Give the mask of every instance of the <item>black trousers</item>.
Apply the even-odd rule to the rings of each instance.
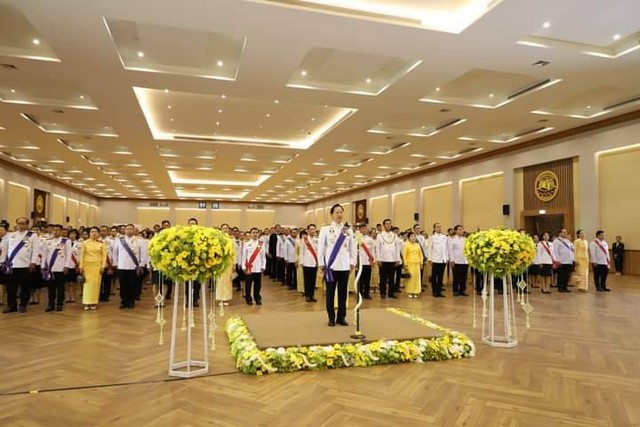
[[[276,263],[276,280],[282,282],[280,283],[285,284],[285,263],[286,265],[284,258],[277,258]]]
[[[400,292],[401,276],[403,269],[403,265],[401,264],[399,265],[394,267],[394,278],[393,285],[394,283],[393,289],[393,293],[398,292]]]
[[[193,282],[193,303],[195,304],[199,302],[200,293],[201,289],[201,284],[199,281],[195,280]],[[189,294],[188,296],[188,283],[185,283],[185,299],[188,303]]]
[[[273,277],[272,272],[272,258],[269,256],[267,256],[266,259],[266,266],[265,270],[269,277]]]
[[[297,277],[296,264],[294,263],[287,262],[286,265],[286,276],[285,283],[288,287],[290,289],[296,289],[297,287]]]
[[[48,307],[52,307],[56,306],[62,307],[64,303],[65,293],[65,284],[66,280],[64,272],[52,272],[54,280],[47,283],[48,289]]]
[[[118,270],[119,274],[120,286],[120,292],[121,304],[126,307],[133,307],[135,303],[137,276],[135,268],[134,270]]]
[[[318,267],[307,267],[303,266],[303,273],[305,296],[308,299],[312,299],[314,298],[317,273]]]
[[[466,286],[468,271],[468,264],[454,264],[453,271],[453,291],[454,295],[457,294],[461,294],[466,292]]]
[[[370,295],[371,269],[371,265],[362,265],[362,270],[360,278],[358,282],[358,292],[364,296],[362,297],[369,297]]]
[[[112,281],[113,275],[106,272],[102,274],[101,278],[100,301],[109,301],[110,293],[111,293]]]
[[[597,290],[602,290],[606,288],[606,282],[609,271],[609,266],[605,265],[598,264],[594,266],[594,282]]]
[[[615,269],[616,273],[618,273],[622,274],[623,270],[623,257],[622,255],[618,257],[615,257],[614,255],[614,261]]]
[[[143,267],[143,270],[141,274],[136,276],[136,286],[135,299],[137,300],[141,299],[141,296],[143,287],[143,283],[145,278],[147,274],[147,271],[145,267]]]
[[[326,283],[326,309],[329,321],[341,321],[346,319],[346,303],[348,291],[349,270],[345,271],[332,271],[334,281]],[[337,318],[335,311],[334,304],[336,289],[337,287],[338,299],[338,307]]]
[[[473,269],[475,288],[476,292],[479,293],[484,289],[484,276],[482,272],[477,269]]]
[[[446,263],[438,263],[432,262],[432,272],[431,276],[432,280],[432,289],[433,295],[440,295],[442,291],[443,278],[446,266]]]
[[[559,291],[567,290],[568,288],[569,281],[573,267],[573,264],[561,264],[557,271],[557,286]]]
[[[20,290],[20,306],[26,308],[30,298],[32,283],[34,279],[33,274],[29,272],[29,268],[13,268],[13,272],[7,284],[7,306],[12,309],[17,309],[18,305],[17,303],[18,287]]]
[[[253,299],[257,302],[261,302],[261,285],[262,273],[250,273],[245,276],[246,283],[245,292],[245,297],[247,302],[251,302],[253,294]]]
[[[381,296],[386,296],[388,287],[388,295],[390,296],[394,294],[394,288],[395,284],[394,280],[395,272],[395,262],[381,262],[379,272],[380,282],[379,287]]]
[[[241,282],[246,280],[244,271],[242,269],[239,264],[235,265],[236,276],[232,281],[233,285],[236,289],[237,290],[241,290],[242,287]]]

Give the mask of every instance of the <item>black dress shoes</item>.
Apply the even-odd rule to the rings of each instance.
[[[246,300],[247,305],[253,305],[253,301],[251,300]]]
[[[45,312],[50,312],[54,311],[54,306],[50,306],[52,305],[48,306],[47,307],[45,310]]]
[[[362,297],[365,299],[371,300],[373,298],[369,295]]]
[[[342,320],[338,320],[336,323],[342,326],[347,326],[350,324],[343,319]]]
[[[336,322],[332,320],[329,320],[328,322],[328,326],[333,327],[337,326],[336,325]]]
[[[257,303],[255,304],[259,305],[262,305],[262,301],[260,300],[255,302]]]
[[[57,305],[55,309],[56,312],[60,312],[63,311],[63,306],[61,305]]]
[[[27,312],[27,308],[23,306],[20,306],[18,310],[19,313],[25,313]]]
[[[609,288],[603,288],[602,291],[607,292],[611,292],[611,289]]]

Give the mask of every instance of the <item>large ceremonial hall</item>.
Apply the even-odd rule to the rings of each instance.
[[[0,312],[0,426],[519,426],[640,427],[640,0],[0,0]],[[174,280],[172,300],[163,265],[190,267],[181,259],[154,257],[154,239],[174,237],[194,222],[205,229],[229,231],[235,249],[229,258],[229,296],[221,296],[221,275],[199,280],[191,302],[179,279]],[[532,245],[532,254],[524,271],[483,275],[470,260],[502,246],[470,247],[469,240],[489,230],[517,232]],[[89,249],[112,238],[131,266],[105,264],[95,269],[101,301],[88,301],[90,268],[72,254],[71,233]],[[345,316],[341,314],[340,287],[333,303],[334,267],[342,244],[351,257]],[[62,294],[42,278],[68,243]],[[206,357],[208,368],[193,374],[173,367],[173,335],[178,359]],[[20,266],[17,261],[30,247],[32,239],[44,248]],[[130,271],[140,293],[127,297],[127,276],[116,271]],[[198,250],[203,241],[187,236],[180,250]],[[248,278],[258,275],[262,284],[252,300]],[[73,292],[69,288],[68,269],[83,277]],[[388,235],[394,239],[392,261],[382,255]],[[138,259],[126,245],[147,239]],[[493,342],[494,314],[505,339]],[[311,280],[307,275],[306,249],[315,263]],[[26,290],[22,272],[38,282]],[[367,270],[366,292],[358,284]],[[578,260],[582,241],[586,260]]]

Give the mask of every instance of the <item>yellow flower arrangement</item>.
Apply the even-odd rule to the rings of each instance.
[[[154,236],[149,243],[149,251],[151,262],[154,268],[160,271],[168,277],[179,282],[194,280],[204,281],[209,278],[219,276],[235,258],[235,248],[231,238],[218,229],[195,226],[176,226],[162,231]]]
[[[514,230],[500,229],[491,229],[474,233],[467,238],[464,249],[464,254],[471,266],[484,273],[491,274],[497,277],[503,277],[513,274],[518,275],[523,273],[533,261],[535,254],[535,245],[531,237]]]
[[[283,347],[260,350],[243,320],[238,317],[232,317],[227,321],[225,329],[230,341],[231,354],[236,360],[236,366],[241,373],[260,375],[271,373],[305,370],[322,370],[346,367],[362,367],[383,364],[394,364],[408,362],[421,363],[425,362],[473,357],[475,353],[475,345],[465,334],[449,330],[419,317],[391,307],[389,311],[440,331],[441,335],[430,338],[420,338],[406,341],[388,340],[380,340],[368,343],[348,343],[320,346]]]

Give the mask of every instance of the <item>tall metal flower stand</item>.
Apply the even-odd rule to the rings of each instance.
[[[503,278],[503,295],[496,296],[495,285],[494,287],[495,280],[493,275],[484,275],[484,285],[482,293],[483,307],[482,339],[484,343],[496,347],[511,348],[518,345],[515,315],[514,293],[510,274]],[[501,316],[497,312],[502,307],[501,312]],[[488,300],[488,309],[487,306],[487,298]]]
[[[201,285],[200,290],[202,333],[202,337],[194,336],[195,321],[193,301],[193,280],[186,283],[176,283],[174,291],[174,303],[172,321],[171,343],[170,356],[169,376],[185,378],[189,378],[208,373],[209,368],[208,351],[207,318],[207,314],[206,303],[207,299],[206,290],[206,284]],[[177,341],[179,332],[186,333],[186,359],[177,362],[176,349]],[[201,359],[197,359],[194,355],[193,343],[196,339],[201,339],[203,344],[203,354]],[[178,331],[178,313],[182,308],[182,327]],[[182,306],[179,305],[182,300]]]

